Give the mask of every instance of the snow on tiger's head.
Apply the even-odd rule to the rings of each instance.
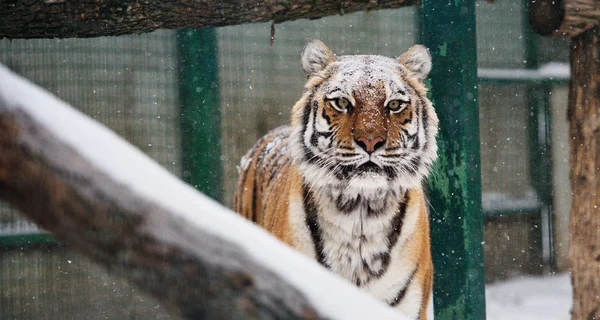
[[[396,59],[374,55],[356,55],[336,56],[320,40],[313,40],[306,45],[301,57],[302,66],[308,78],[303,96],[294,107],[292,119],[292,155],[305,179],[315,187],[352,188],[362,194],[377,193],[388,190],[406,189],[419,186],[428,174],[437,152],[436,139],[438,120],[431,103],[427,98],[424,80],[431,69],[431,58],[425,46],[414,45]]]

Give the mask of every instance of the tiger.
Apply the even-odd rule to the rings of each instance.
[[[288,245],[313,259],[336,274],[352,282],[363,291],[397,309],[412,319],[426,319],[426,311],[432,291],[433,269],[430,248],[428,213],[423,185],[437,156],[438,119],[427,93],[425,80],[431,69],[431,56],[423,45],[414,45],[396,59],[377,55],[335,55],[321,40],[313,40],[306,45],[301,55],[301,64],[307,79],[301,99],[292,107],[291,125],[277,128],[262,137],[241,160],[233,207],[235,211],[263,228]]]

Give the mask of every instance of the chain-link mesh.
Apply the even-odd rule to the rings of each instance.
[[[38,84],[115,131],[175,174],[180,172],[180,148],[175,33],[162,31],[140,36],[129,36],[88,39],[53,40],[0,40],[0,61],[18,73]],[[110,275],[81,256],[55,246],[17,250],[0,247],[0,313],[3,319],[171,319],[157,302],[139,293],[125,282]],[[38,232],[36,227],[22,218],[6,204],[0,203],[0,237]]]
[[[544,236],[542,230],[548,230],[551,226],[543,224],[544,207],[549,205],[546,195],[540,193],[538,179],[550,172],[541,172],[541,164],[534,161],[535,154],[542,148],[539,136],[547,134],[543,123],[537,123],[536,104],[531,95],[535,85],[524,83],[504,83],[481,84],[479,92],[482,189],[483,210],[496,216],[485,221],[484,244],[486,280],[491,281],[525,273],[538,273],[548,267],[552,239]],[[476,1],[478,68],[522,69],[551,62],[566,62],[568,58],[568,42],[564,40],[548,40],[534,34],[528,25],[526,3],[522,0],[491,1]]]
[[[524,16],[525,12],[524,1],[519,0],[494,1],[496,2],[476,1],[476,16],[478,60],[478,66],[484,68],[524,68],[526,65],[526,48],[525,23]]]

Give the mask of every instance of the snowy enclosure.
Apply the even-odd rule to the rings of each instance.
[[[489,285],[486,288],[486,311],[488,320],[511,320],[515,319],[530,320],[566,320],[570,319],[570,311],[572,303],[572,290],[568,273],[550,276],[540,277],[520,277],[510,280]]]
[[[566,117],[568,40],[541,38],[529,32],[522,1],[510,0],[498,2],[476,2],[482,190],[486,282],[493,283],[487,293],[489,319],[505,319],[520,312],[535,317],[535,310],[548,310],[546,302],[553,301],[533,294],[520,285],[509,287],[514,298],[503,300],[507,291],[497,291],[502,282],[527,276],[566,270],[570,203],[569,174],[569,142]],[[49,91],[111,129],[174,175],[184,179],[189,177],[182,145],[188,135],[181,126],[181,68],[180,37],[174,30],[162,30],[147,34],[85,39],[0,40],[0,62]],[[377,54],[392,56],[423,40],[420,11],[416,6],[403,9],[363,12],[308,21],[302,20],[275,24],[275,42],[270,45],[271,23],[215,28],[216,83],[194,84],[191,89],[200,92],[215,91],[219,99],[214,106],[220,110],[219,117],[211,120],[220,131],[220,142],[198,151],[219,153],[221,203],[230,206],[240,157],[269,129],[289,122],[289,110],[302,92],[304,78],[298,62],[300,50],[307,40],[319,37],[340,54]],[[93,313],[97,318],[179,319],[165,311],[165,306],[71,250],[67,250],[43,234],[38,227],[7,203],[0,201],[0,250],[4,250],[0,265],[0,288],[5,299],[0,299],[0,307],[7,319],[35,319],[42,314],[50,318],[84,318]],[[564,319],[562,311],[556,310],[557,319]],[[567,302],[554,304],[566,310]],[[543,159],[548,153],[552,156],[548,163]],[[541,283],[554,281],[541,277]],[[528,303],[540,299],[545,303]]]
[[[85,164],[78,160],[72,164],[59,162],[60,158],[55,148],[57,143],[71,150],[98,172],[93,174],[104,176],[99,180],[107,179],[158,207],[163,213],[143,212],[141,216],[130,215],[123,219],[140,219],[141,237],[156,239],[167,246],[176,246],[182,251],[198,257],[204,256],[199,247],[209,247],[210,243],[182,241],[180,232],[195,234],[205,234],[221,243],[222,254],[213,253],[211,259],[222,259],[229,264],[220,267],[253,268],[252,264],[256,263],[284,281],[270,284],[278,288],[288,283],[308,299],[320,317],[331,319],[364,319],[372,316],[378,319],[398,319],[398,313],[362,293],[350,284],[334,276],[314,262],[289,249],[262,230],[198,192],[172,175],[130,144],[101,125],[68,106],[55,97],[14,74],[4,66],[0,66],[0,116],[5,122],[20,118],[18,143],[35,157],[43,159],[55,170],[75,170],[70,174],[83,175],[78,179],[91,180],[100,193],[107,192],[100,182],[94,182],[95,177],[85,175]],[[127,278],[135,279],[137,273],[145,271],[139,265],[130,270],[126,268],[120,272]],[[119,263],[125,263],[118,255],[111,261],[99,261],[112,268],[118,268]],[[50,141],[50,149],[44,150],[45,141],[35,141],[35,132],[44,132],[44,139]],[[172,227],[181,223],[192,229],[182,230]],[[250,260],[238,255],[236,251],[248,253]],[[110,237],[111,229],[97,231]],[[232,311],[225,308],[220,310],[224,317]],[[58,236],[72,246],[74,241]],[[30,212],[32,218],[42,221],[49,218],[38,218]],[[89,219],[96,220],[91,209]],[[94,246],[93,242],[81,247]],[[235,255],[227,257],[227,251]],[[13,190],[7,189],[9,197]],[[68,223],[68,219],[58,223]],[[261,282],[257,276],[254,281]],[[202,261],[207,264],[216,262]],[[82,249],[83,254],[90,253]],[[124,252],[120,254],[137,254]],[[70,168],[74,163],[78,166]]]

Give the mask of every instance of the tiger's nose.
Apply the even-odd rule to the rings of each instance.
[[[377,137],[372,139],[368,139],[364,137],[359,137],[355,139],[356,143],[363,148],[366,152],[370,154],[380,147],[385,143],[385,140],[381,137]]]

